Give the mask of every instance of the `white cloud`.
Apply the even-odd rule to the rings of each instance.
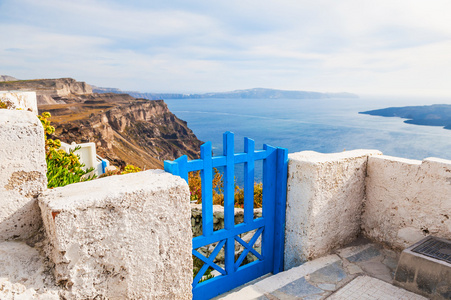
[[[107,1],[7,0],[0,3],[0,39],[4,42],[0,46],[0,72],[21,78],[70,76],[99,85],[146,91],[209,91],[256,87],[266,87],[328,91],[404,93],[414,92],[451,94],[451,87],[446,82],[451,72],[450,42],[451,38],[451,22],[447,14],[451,9],[451,1],[369,1],[365,0],[273,1],[151,1]]]

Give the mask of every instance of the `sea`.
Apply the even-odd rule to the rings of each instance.
[[[245,137],[255,140],[255,149],[262,149],[263,144],[287,148],[290,153],[308,150],[324,153],[331,153],[357,149],[377,149],[387,155],[420,160],[430,157],[436,157],[451,160],[451,131],[440,127],[415,125],[405,123],[403,118],[374,116],[358,113],[364,111],[392,107],[412,106],[438,104],[451,104],[451,98],[391,97],[380,97],[368,96],[359,98],[297,99],[170,99],[165,100],[170,110],[179,118],[186,121],[198,138],[204,142],[211,141],[215,155],[222,155],[222,134],[227,131],[235,133],[235,152],[243,151]]]

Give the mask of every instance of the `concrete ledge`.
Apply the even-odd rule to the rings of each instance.
[[[110,299],[191,299],[192,265],[191,246],[191,216],[188,187],[184,180],[159,170],[152,170],[144,172],[109,177],[49,190],[39,198],[44,223],[50,244],[49,256],[55,265],[54,272],[57,282],[66,286],[69,298],[78,299],[92,299],[96,297]]]
[[[362,207],[365,193],[365,179],[368,156],[381,155],[381,151],[373,150],[356,150],[331,154],[323,154],[311,151],[289,154],[286,225],[285,260],[285,270],[299,265],[303,262],[326,254],[335,249],[352,241],[360,231]]]

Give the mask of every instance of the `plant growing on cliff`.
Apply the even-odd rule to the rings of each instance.
[[[254,183],[254,208],[262,208],[263,185],[262,183],[261,183]],[[238,207],[243,208],[244,204],[244,189],[239,187],[240,186],[235,185],[235,207]]]
[[[188,182],[190,190],[190,201],[198,201],[195,203],[202,203],[201,181],[200,170],[195,172],[189,172],[188,177]],[[213,205],[223,205],[223,197],[224,199],[223,191],[223,183],[222,174],[214,167],[214,175],[212,183],[213,189]]]
[[[68,153],[62,149],[58,149],[61,147],[61,143],[59,139],[54,140],[47,137],[51,135],[55,132],[55,128],[50,123],[49,119],[52,115],[48,112],[44,112],[37,116],[43,125],[45,136],[45,145],[47,169],[48,188],[63,186],[73,183],[90,180],[95,178],[95,175],[87,175],[95,169],[91,168],[86,170],[83,169],[84,165],[79,160],[79,156],[73,153],[80,148],[78,147],[72,150]]]
[[[125,174],[140,172],[141,170],[142,169],[138,167],[133,165],[127,165],[123,168],[125,169],[121,172],[122,175]]]
[[[200,170],[195,172],[189,172],[188,177],[189,186],[190,190],[190,200],[199,204],[202,203],[201,184]],[[214,175],[212,184],[213,190],[213,205],[224,205],[224,201],[223,186],[224,186],[222,174],[214,167]],[[254,183],[254,208],[262,208],[263,183]],[[235,184],[234,199],[235,207],[243,208],[244,202],[244,189]]]

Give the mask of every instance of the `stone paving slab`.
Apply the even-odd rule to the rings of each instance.
[[[340,299],[388,299],[405,299],[420,300],[427,299],[392,285],[393,277],[397,264],[399,254],[373,243],[364,243],[336,250],[336,254],[330,255],[307,262],[302,265],[266,278],[255,283],[220,296],[216,299],[271,300],[294,300],[302,299],[306,300],[327,299],[335,300]]]
[[[287,292],[292,291],[292,288],[288,287],[291,283],[302,278],[308,275],[312,274],[316,271],[340,261],[340,258],[336,255],[329,255],[306,263],[302,265],[269,277],[262,280],[252,285],[244,287],[235,292],[227,293],[216,298],[219,299],[233,300],[240,299],[269,299],[273,300],[283,299],[288,299],[293,296],[288,296]],[[276,293],[279,297],[271,293],[281,289],[280,293]],[[311,290],[317,292],[316,288]],[[330,295],[330,290],[326,292]],[[285,293],[285,298],[283,296]]]
[[[425,297],[418,295],[375,278],[367,276],[359,276],[329,297],[326,300],[428,300]]]

